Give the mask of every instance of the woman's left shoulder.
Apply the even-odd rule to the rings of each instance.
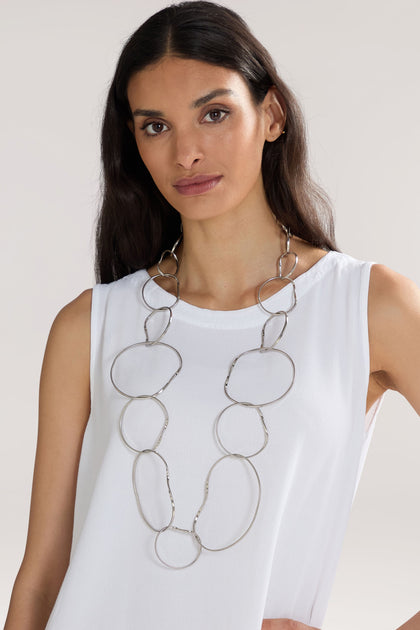
[[[414,281],[407,277],[382,264],[373,263],[370,272],[369,295],[369,303],[372,310],[372,314],[381,317],[385,317],[399,318],[416,312],[420,315],[420,290]]]
[[[376,380],[382,383],[384,387],[397,390],[410,402],[416,411],[420,414],[420,393],[418,387],[420,375],[420,290],[414,281],[382,264],[372,264],[369,288],[368,309],[369,334],[371,361],[371,373],[377,376]]]

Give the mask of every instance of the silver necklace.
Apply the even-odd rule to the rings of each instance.
[[[128,399],[121,411],[118,424],[120,436],[127,448],[136,453],[132,470],[132,483],[139,513],[148,527],[156,533],[154,545],[156,555],[161,562],[169,568],[178,569],[186,568],[196,562],[203,548],[209,551],[222,551],[231,547],[240,541],[250,530],[257,516],[261,497],[261,482],[257,471],[250,459],[260,453],[268,444],[268,433],[261,407],[272,404],[284,398],[293,386],[295,379],[295,365],[289,354],[284,351],[274,347],[282,338],[288,323],[288,314],[295,308],[297,301],[295,282],[290,277],[298,264],[298,255],[290,250],[290,240],[292,236],[289,229],[280,224],[286,235],[286,251],[280,255],[278,262],[278,275],[268,278],[258,287],[258,303],[268,316],[261,330],[261,343],[259,347],[246,350],[235,357],[230,365],[224,385],[224,391],[230,402],[218,415],[215,421],[215,433],[219,447],[225,454],[212,465],[206,477],[204,491],[204,500],[196,513],[190,530],[173,526],[175,515],[175,503],[170,485],[169,467],[165,459],[157,450],[168,425],[169,417],[166,407],[158,397],[168,386],[182,369],[182,356],[176,348],[160,341],[171,324],[173,315],[172,310],[179,302],[178,257],[174,252],[182,237],[182,233],[170,250],[164,250],[157,265],[158,273],[148,278],[142,286],[141,293],[144,304],[151,312],[144,321],[144,328],[146,340],[132,344],[124,348],[115,356],[110,369],[110,378],[113,385],[118,392]],[[225,458],[239,458],[249,465],[256,478],[258,486],[258,500],[249,525],[237,539],[224,547],[212,548],[204,544],[196,529],[199,517],[206,503],[209,491],[209,484],[212,471]],[[290,365],[290,383],[272,400],[261,402],[238,400],[229,392],[229,384],[233,373],[239,369],[244,356],[252,353],[279,353]],[[179,365],[174,373],[158,391],[151,393],[129,393],[115,373],[117,365],[124,361],[127,352],[146,348],[151,352],[158,346],[164,347],[174,353]],[[136,470],[140,457],[148,452],[162,460],[166,469],[166,480],[171,506],[171,517],[169,523],[160,529],[153,526],[148,520],[143,511],[136,480]],[[219,425],[224,413],[235,405],[254,408],[261,423],[264,434],[264,445],[258,450],[249,454],[233,453],[225,447],[219,433]],[[158,405],[164,420],[162,428],[152,448],[140,449],[125,435],[124,424],[127,409],[133,401],[140,399],[148,399]],[[196,555],[192,561],[181,565],[175,565],[167,562],[161,557],[158,547],[159,538],[166,530],[172,530],[192,536],[196,547]],[[291,284],[292,296],[290,308],[278,311],[271,311],[261,302],[261,291],[269,282],[283,280]],[[172,278],[176,283],[176,295],[172,304],[155,308],[150,304],[145,295],[146,286],[157,277]],[[167,322],[161,333],[153,339],[149,328],[150,322],[160,312],[166,312]],[[273,342],[268,344],[266,340],[266,326],[275,319],[280,331]],[[175,274],[166,273],[161,270],[160,266],[166,254],[174,259],[176,266]],[[289,272],[283,274],[283,266],[290,257],[293,263]]]

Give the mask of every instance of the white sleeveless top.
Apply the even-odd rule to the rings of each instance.
[[[141,287],[149,276],[145,268],[112,283],[94,285],[91,320],[91,413],[84,436],[78,476],[73,542],[70,563],[46,628],[50,630],[260,630],[263,618],[289,618],[321,629],[351,508],[380,404],[365,415],[369,370],[367,303],[371,263],[359,261],[345,254],[330,251],[296,281],[297,305],[290,313],[285,334],[275,347],[291,355],[296,367],[294,386],[283,399],[261,408],[269,436],[266,448],[250,459],[260,477],[261,495],[256,518],[246,535],[230,548],[213,552],[236,541],[250,524],[258,501],[258,482],[252,467],[243,458],[227,457],[213,469],[207,502],[195,527],[205,547],[195,563],[179,570],[166,567],[155,554],[155,534],[140,515],[131,479],[135,454],[123,441],[118,429],[121,411],[128,400],[111,385],[110,368],[115,355],[126,346],[145,340],[144,319],[150,312],[142,302]],[[224,383],[233,358],[248,349],[261,347],[261,329],[268,316],[259,304],[233,311],[206,310],[180,300],[173,310],[173,321],[161,342],[175,346],[183,358],[182,370],[159,396],[169,413],[169,424],[157,449],[169,466],[169,481],[175,504],[173,526],[189,530],[204,499],[205,480],[212,465],[225,454],[215,437],[215,418],[231,403],[224,391]],[[171,512],[163,460],[150,453],[141,457],[135,477],[144,515],[157,530],[169,524]],[[235,453],[252,454],[264,445],[262,423],[255,408],[240,406],[237,415],[226,412],[218,427],[226,448]],[[124,419],[125,435],[141,449],[152,449],[164,421],[160,408],[148,398],[131,403]],[[135,395],[156,393],[174,372],[172,353],[146,365],[141,351],[120,374]],[[251,402],[277,386],[281,396],[286,386],[289,362],[252,369],[252,362],[242,366],[232,387],[246,388]],[[169,529],[157,543],[162,558],[182,566],[194,545],[191,535]],[[292,298],[287,286],[263,302],[270,310],[288,309]],[[152,281],[147,286],[155,305],[173,304],[173,297]]]

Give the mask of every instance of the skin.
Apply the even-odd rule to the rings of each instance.
[[[127,93],[132,112],[149,109],[162,111],[160,117],[134,116],[128,124],[135,138],[139,152],[160,191],[181,214],[184,237],[177,253],[181,261],[179,273],[181,299],[201,307],[220,310],[244,308],[256,303],[256,288],[267,278],[275,274],[279,251],[284,251],[284,234],[274,221],[263,190],[261,170],[261,156],[264,143],[274,141],[284,129],[285,116],[279,96],[271,89],[260,106],[255,106],[245,83],[236,72],[192,60],[165,58],[161,62],[138,73],[130,81]],[[59,312],[50,330],[41,373],[39,407],[39,426],[27,543],[24,556],[14,587],[5,630],[40,630],[44,628],[67,569],[70,553],[78,467],[83,437],[90,410],[89,372],[91,289],[87,289]],[[373,265],[371,272],[368,313],[370,354],[370,376],[366,410],[388,389],[399,391],[420,415],[420,291],[412,281],[382,265]],[[198,173],[218,174],[223,176],[219,184],[206,194],[183,197],[173,186],[175,180]],[[291,244],[300,258],[293,277],[303,274],[326,253],[295,237]],[[264,619],[261,630],[308,630],[310,626],[288,619]],[[234,94],[219,96],[198,107],[191,107],[192,103],[214,89],[230,89]],[[400,627],[406,630],[420,630],[420,613]],[[174,272],[173,262],[166,258],[161,266],[165,271]],[[173,286],[164,280],[161,286],[174,293]],[[272,293],[281,288],[270,283]],[[156,266],[147,270],[152,275],[157,272]]]

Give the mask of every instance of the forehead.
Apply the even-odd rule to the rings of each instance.
[[[136,73],[130,78],[127,88],[127,96],[132,109],[139,107],[164,109],[165,103],[172,106],[190,103],[205,93],[215,90],[225,88],[233,91],[235,97],[251,99],[246,82],[237,71],[195,60],[172,57],[166,57],[156,63]]]

